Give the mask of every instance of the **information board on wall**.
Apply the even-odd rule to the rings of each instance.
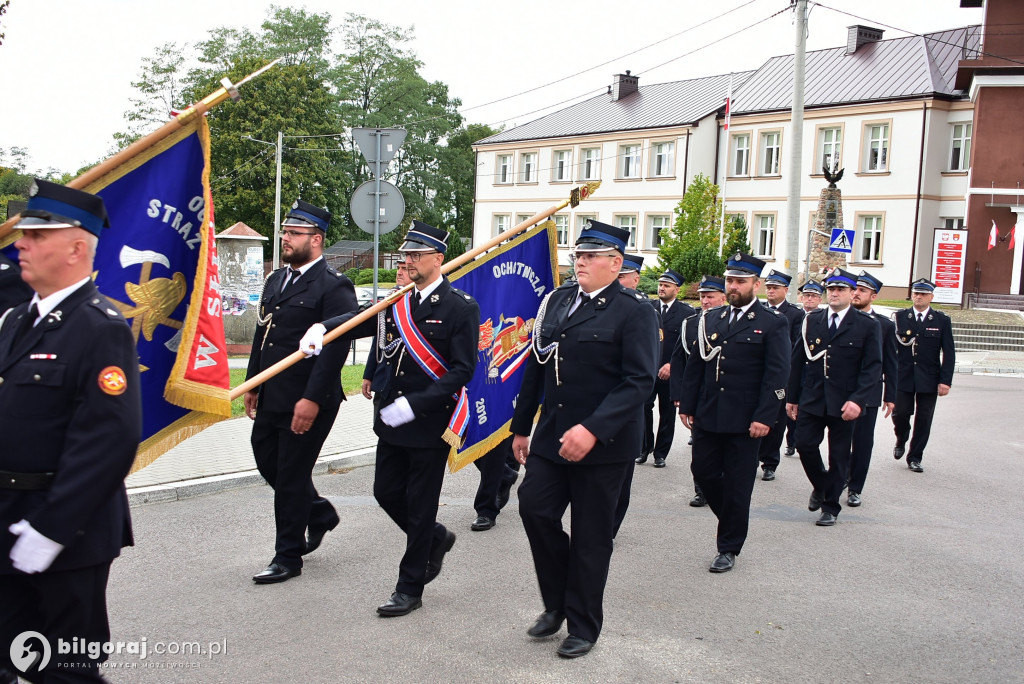
[[[963,296],[964,283],[966,272],[966,256],[967,230],[936,229],[933,242],[932,279],[936,286],[933,302],[938,303],[961,304]]]

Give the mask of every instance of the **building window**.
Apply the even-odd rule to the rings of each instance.
[[[858,242],[856,246],[856,254],[858,262],[881,262],[882,216],[878,215],[866,215],[860,217],[858,228]]]
[[[889,124],[873,124],[866,127],[865,132],[865,147],[864,170],[868,172],[879,172],[888,170]]]
[[[674,142],[661,142],[652,144],[651,175],[654,177],[666,177],[674,175]]]
[[[735,176],[745,176],[749,175],[750,146],[750,134],[732,135],[732,149],[730,169],[730,175]]]
[[[537,182],[536,153],[522,153],[520,156],[520,182],[525,183]]]
[[[556,150],[553,154],[552,174],[551,178],[553,182],[567,182],[572,180],[571,168],[572,160],[572,150]]]
[[[969,168],[972,127],[972,123],[953,124],[952,131],[952,146],[950,160],[950,171],[965,171]]]
[[[775,215],[771,214],[766,214],[762,215],[755,215],[753,247],[756,256],[763,258],[772,258],[774,253],[775,223]]]
[[[557,245],[561,247],[567,247],[569,243],[569,225],[568,216],[564,214],[558,214],[553,217],[555,224]]]
[[[781,134],[778,132],[770,132],[761,134],[760,160],[761,158],[761,175],[779,175],[780,171],[780,140]]]
[[[595,180],[599,179],[600,173],[600,148],[586,148],[581,150],[580,177],[581,180]]]
[[[509,230],[510,226],[510,215],[499,214],[493,216],[493,235],[496,236]]]
[[[646,249],[658,249],[662,243],[662,231],[667,232],[671,224],[671,215],[652,215],[647,217],[647,230]]]
[[[616,223],[619,228],[629,231],[628,248],[635,248],[637,243],[637,215],[621,215],[616,218]]]
[[[623,179],[640,177],[640,145],[622,145],[619,151],[620,162],[619,171],[619,178]]]
[[[960,217],[947,217],[941,219],[943,223],[943,228],[946,230],[964,230],[964,218]]]
[[[512,183],[512,155],[498,155],[496,167],[497,168],[496,177],[496,183]]]
[[[818,157],[818,163],[813,172],[816,174],[821,172],[823,168],[827,168],[830,172],[834,172],[838,170],[840,162],[841,144],[841,139],[842,129],[838,127],[832,128],[823,128],[819,130]]]

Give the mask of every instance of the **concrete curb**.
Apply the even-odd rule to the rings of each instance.
[[[264,479],[256,469],[245,471],[128,489],[127,492],[130,506],[176,501],[231,489],[264,484]],[[375,464],[376,447],[367,448],[326,456],[321,456],[314,465],[313,474],[319,475],[345,468],[351,468]]]

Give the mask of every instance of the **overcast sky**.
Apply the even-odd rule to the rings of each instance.
[[[788,0],[641,0],[635,3],[618,0],[519,0],[497,4],[475,0],[380,0],[370,3],[347,0],[313,0],[291,3],[282,0],[277,4],[330,13],[338,25],[347,11],[364,13],[387,23],[415,27],[413,49],[424,64],[423,76],[448,84],[450,94],[461,99],[467,121],[512,126],[538,118],[543,108],[559,107],[605,90],[613,74],[629,70],[640,77],[641,85],[758,68],[769,57],[794,52],[793,11],[766,18],[788,6]],[[0,148],[23,147],[31,154],[30,170],[52,168],[70,172],[105,155],[112,145],[112,133],[128,128],[122,118],[133,92],[129,82],[139,77],[141,59],[166,42],[196,42],[217,26],[258,28],[272,3],[262,0],[14,0],[0,22],[6,37],[0,48],[0,72],[5,101],[0,109]],[[959,8],[959,0],[826,0],[810,10],[808,50],[844,45],[848,24],[887,24],[916,34],[981,23],[983,10]],[[735,8],[735,12],[642,51],[624,56]],[[577,73],[584,72],[560,83],[483,107],[478,107]],[[835,12],[826,6],[861,15],[865,21]],[[760,20],[764,22],[733,37],[726,36]],[[907,35],[893,29],[884,29],[886,38]]]

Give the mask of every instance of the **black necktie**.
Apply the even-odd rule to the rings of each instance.
[[[581,291],[579,295],[579,300],[578,304],[570,316],[575,314],[587,304],[591,300],[591,296],[586,293]]]
[[[413,311],[417,308],[420,303],[420,293],[418,290],[414,290],[412,297],[412,309]]]
[[[20,326],[15,332],[14,338],[12,346],[16,346],[32,327],[39,315],[37,303],[33,303],[23,319],[20,322]]]
[[[662,305],[661,315],[664,317],[667,313],[668,308],[668,304],[664,303]]]
[[[830,339],[836,333],[838,325],[838,313],[833,312],[831,315],[831,322],[829,328],[829,333]]]
[[[300,270],[289,268],[288,274],[288,278],[282,288],[282,292],[286,291],[290,287],[292,286],[301,274]]]
[[[923,313],[918,313],[917,316],[917,320],[918,324],[924,323],[923,322]]]
[[[769,307],[771,308],[770,309],[774,311],[778,311],[778,307],[774,305],[773,305]]]
[[[736,322],[739,319],[743,312],[743,309],[734,307],[732,312],[732,316],[729,322],[730,326]]]

